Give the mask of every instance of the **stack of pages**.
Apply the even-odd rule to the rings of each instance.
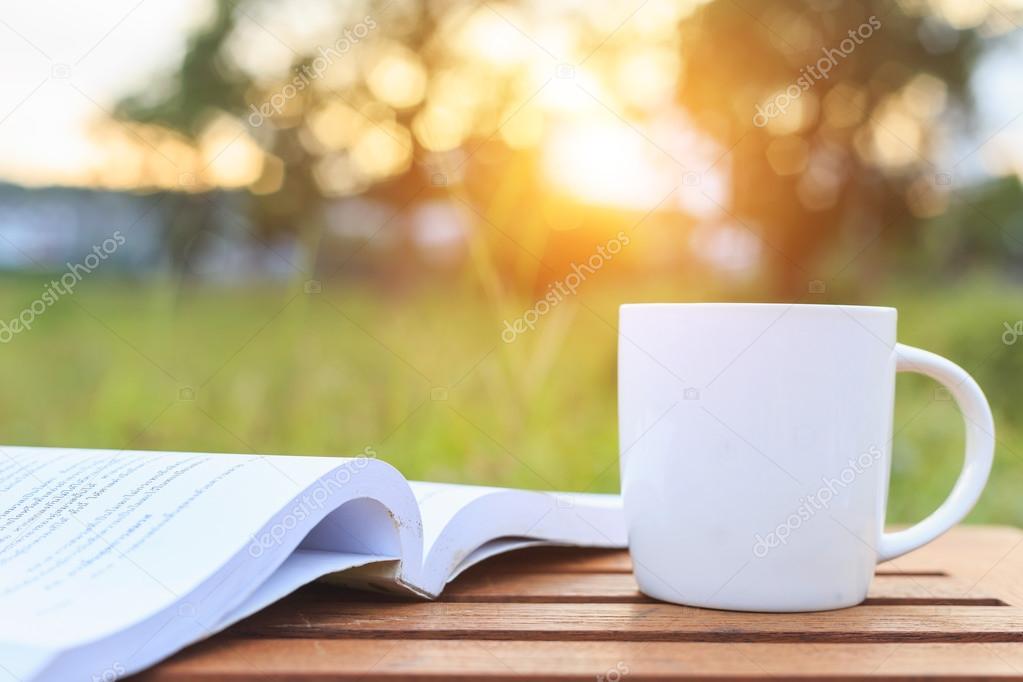
[[[113,679],[142,670],[193,642],[208,637],[322,575],[364,589],[403,592],[419,598],[435,598],[455,575],[487,557],[538,543],[624,548],[625,529],[618,496],[540,492],[406,481],[394,467],[371,458],[354,459],[4,447],[0,451],[0,681]]]

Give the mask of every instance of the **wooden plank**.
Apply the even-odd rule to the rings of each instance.
[[[632,575],[628,573],[566,573],[528,574],[476,572],[459,578],[449,585],[442,596],[442,601],[455,602],[494,602],[498,601],[528,603],[540,602],[575,603],[628,603],[653,602],[649,598],[641,594]],[[866,604],[908,605],[913,604],[994,606],[1005,605],[998,597],[975,590],[970,582],[946,576],[883,576],[875,577]]]
[[[878,570],[901,571],[912,571],[940,569],[959,578],[978,580],[999,566],[1023,566],[1023,530],[1004,526],[958,526],[933,542],[904,556],[880,565]]]
[[[880,568],[910,571],[940,565],[947,573],[972,585],[971,592],[993,594],[1005,602],[1014,606],[1023,606],[1023,531],[1015,528],[1000,526],[958,526],[934,542],[892,562],[882,564]]]
[[[1023,642],[1023,609],[1012,607],[944,606],[864,606],[832,612],[793,614],[773,614],[715,611],[655,603],[628,604],[472,603],[334,603],[304,604],[300,610],[286,602],[273,606],[227,631],[236,636],[319,638],[403,638],[505,640],[669,641],[856,642],[945,642],[960,641]]]
[[[196,646],[138,678],[142,682],[179,682],[248,678],[262,680],[409,680],[470,679],[484,676],[489,680],[558,679],[636,682],[657,679],[711,676],[721,680],[749,679],[768,676],[795,676],[836,679],[868,675],[873,681],[928,676],[937,679],[962,679],[960,675],[1023,679],[1023,645],[975,643],[955,644],[804,644],[621,642],[485,642],[429,640],[373,640],[351,639],[315,640],[278,639],[250,640],[222,638]]]
[[[378,680],[503,679],[624,680],[707,677],[734,680],[779,676],[833,679],[960,679],[964,676],[1023,680],[1023,608],[1023,533],[1012,528],[958,528],[924,549],[879,567],[866,605],[840,611],[811,614],[750,614],[677,607],[647,600],[636,591],[627,552],[562,548],[532,549],[483,563],[453,583],[440,602],[423,603],[342,590],[331,585],[315,584],[143,675],[142,680]]]
[[[996,595],[977,588],[976,583],[949,576],[917,575],[881,575],[874,578],[864,604],[875,605],[918,605],[1009,606]]]

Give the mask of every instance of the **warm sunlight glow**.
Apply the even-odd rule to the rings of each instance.
[[[460,25],[454,30],[456,46],[465,57],[484,59],[489,65],[499,69],[506,69],[524,61],[537,49],[524,34],[519,32],[515,27],[525,25],[525,20],[515,7],[497,3],[491,3],[471,10],[471,14],[463,20],[460,16],[454,19]]]
[[[680,68],[679,54],[666,49],[643,49],[627,54],[619,63],[614,75],[616,88],[630,104],[647,109],[653,109],[669,102],[673,96]]]
[[[389,121],[383,121],[372,127],[367,128],[351,150],[351,156],[359,172],[371,178],[385,178],[396,174],[406,169],[411,162],[412,141],[408,129]]]
[[[555,130],[545,147],[545,169],[549,178],[557,185],[579,198],[593,203],[649,210],[670,190],[670,178],[658,164],[654,155],[659,153],[637,132],[619,123],[603,120],[579,124],[565,125]]]
[[[505,121],[500,130],[501,139],[508,145],[515,149],[523,149],[536,146],[541,140],[546,123],[543,112],[536,106],[526,106],[519,109],[513,109],[506,111],[502,120]]]
[[[417,139],[422,146],[431,151],[448,151],[456,148],[463,143],[468,132],[468,121],[460,110],[442,106],[430,105],[421,111],[416,117],[413,123],[413,130]]]
[[[920,159],[924,137],[924,132],[920,121],[911,115],[903,103],[893,96],[887,99],[880,108],[880,113],[872,122],[869,144],[864,144],[857,150],[869,160],[881,166],[892,168],[904,167]]]
[[[331,100],[324,106],[311,113],[308,119],[309,127],[318,142],[329,150],[337,150],[351,146],[363,127],[368,124],[364,116],[344,103],[336,100]]]
[[[577,115],[589,112],[600,112],[617,111],[620,105],[616,97],[604,86],[600,77],[592,70],[567,64],[556,65],[544,64],[536,64],[531,73],[534,88],[542,88],[535,98],[536,102],[549,111]]]
[[[427,79],[426,70],[418,56],[406,47],[394,45],[389,47],[369,71],[367,81],[370,90],[382,101],[397,108],[406,108],[416,105],[423,99],[426,89]]]
[[[242,123],[234,117],[222,116],[209,125],[200,137],[200,151],[202,159],[204,179],[210,184],[228,187],[241,187],[255,182],[261,176],[263,160],[263,153],[261,149],[247,132]]]

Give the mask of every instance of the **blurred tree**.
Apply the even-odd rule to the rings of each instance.
[[[336,30],[302,14],[310,8],[287,2],[274,6],[311,31],[291,31],[262,0],[215,0],[214,16],[193,37],[170,86],[124,99],[117,110],[122,118],[169,127],[197,141],[214,118],[225,112],[250,123],[249,133],[266,152],[261,175],[252,185],[256,226],[265,234],[291,229],[315,245],[324,233],[324,202],[334,196],[366,195],[399,207],[414,199],[453,193],[482,199],[481,218],[515,230],[516,241],[543,250],[551,224],[575,224],[582,216],[548,199],[534,151],[546,138],[534,135],[525,142],[509,133],[509,123],[530,100],[536,65],[508,46],[510,40],[528,41],[547,69],[564,68],[544,45],[551,35],[569,35],[576,54],[602,78],[645,49],[642,30],[630,26],[648,5],[617,18],[603,5],[484,4],[390,0],[365,6],[338,4],[331,18]],[[805,295],[809,280],[826,279],[844,266],[835,250],[855,255],[889,225],[905,231],[934,214],[937,169],[927,160],[944,136],[965,125],[971,108],[966,84],[981,45],[975,28],[954,28],[939,6],[921,2],[801,0],[715,0],[702,6],[651,2],[675,22],[668,36],[654,20],[657,45],[674,51],[675,104],[725,151],[730,187],[722,210],[763,240],[762,266],[775,295]],[[254,68],[252,37],[258,32],[274,49],[285,49],[291,68]],[[625,102],[619,114],[639,127],[660,108]],[[516,251],[499,237],[490,248]],[[493,205],[505,206],[504,218],[494,217]]]
[[[826,279],[836,273],[823,270],[830,245],[843,244],[846,258],[856,255],[877,236],[898,238],[882,231],[914,228],[922,211],[911,201],[940,193],[941,170],[929,160],[945,134],[938,116],[964,125],[972,106],[966,84],[981,45],[974,31],[955,31],[925,3],[908,3],[791,1],[747,3],[724,0],[708,4],[681,26],[687,59],[678,95],[702,127],[733,149],[731,212],[763,236],[769,271],[779,289],[790,295],[807,294],[807,280]],[[836,268],[846,266],[839,254]]]

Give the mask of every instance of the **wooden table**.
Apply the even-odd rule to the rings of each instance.
[[[1023,677],[1023,532],[1008,527],[960,527],[929,546],[879,568],[867,602],[851,609],[813,614],[751,614],[680,607],[654,602],[637,593],[626,552],[558,548],[522,551],[476,567],[451,584],[441,600],[431,603],[391,600],[321,584],[313,584],[229,630],[172,658],[139,678],[149,681],[234,679],[371,680],[472,678],[506,679],[551,678],[630,682],[651,678],[714,676],[720,680],[775,676],[906,678]]]

